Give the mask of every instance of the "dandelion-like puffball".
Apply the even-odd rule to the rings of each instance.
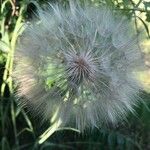
[[[67,10],[58,5],[50,5],[49,10],[44,10],[40,9],[38,12],[39,21],[28,24],[25,30],[19,39],[15,56],[15,65],[14,74],[16,82],[18,82],[18,87],[17,94],[20,98],[19,100],[22,106],[28,107],[35,114],[40,116],[41,120],[49,120],[53,123],[60,121],[62,126],[73,125],[78,129],[82,131],[87,128],[92,127],[99,127],[104,124],[115,124],[121,120],[125,120],[128,112],[134,112],[134,106],[136,106],[139,100],[137,96],[141,87],[136,77],[136,73],[141,70],[142,58],[138,41],[137,35],[132,23],[127,18],[120,15],[107,7],[100,7],[100,8],[85,6],[81,7],[78,5],[72,4]]]

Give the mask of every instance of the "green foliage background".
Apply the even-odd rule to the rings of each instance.
[[[41,126],[39,126],[40,118],[35,120],[26,111],[19,108],[16,103],[14,96],[16,87],[14,87],[11,75],[12,75],[13,63],[16,42],[18,36],[21,32],[21,27],[25,21],[30,21],[32,18],[36,9],[37,4],[41,5],[45,5],[49,2],[60,2],[65,8],[68,4],[68,0],[38,0],[34,1],[26,0],[1,0],[0,3],[0,90],[1,88],[0,95],[1,93],[0,100],[0,150],[60,150],[58,149],[65,150],[71,149],[78,150],[106,150],[131,150],[135,149],[146,150],[150,149],[150,116],[150,108],[149,110],[150,102],[150,92],[144,90],[140,95],[144,102],[140,104],[139,108],[137,108],[137,114],[135,115],[130,114],[128,118],[128,123],[120,125],[115,128],[110,127],[98,129],[94,129],[91,131],[87,131],[82,135],[78,133],[72,129],[63,129],[54,133],[47,141],[40,145],[39,146],[38,141],[39,137],[49,126],[48,122]],[[87,1],[93,5],[103,5],[105,4],[110,6],[117,10],[120,10],[122,13],[135,21],[135,26],[138,33],[138,23],[141,23],[145,31],[145,38],[150,42],[149,38],[150,38],[149,28],[150,24],[150,2],[143,0],[89,0]],[[146,54],[146,55],[150,55],[150,46]],[[150,77],[145,80],[145,82],[150,81]]]

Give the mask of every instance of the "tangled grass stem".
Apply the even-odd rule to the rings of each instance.
[[[3,82],[1,86],[1,97],[3,97],[6,89],[6,85],[8,85],[10,94],[12,95],[13,93],[13,88],[12,77],[12,73],[14,61],[14,54],[19,31],[22,25],[23,16],[23,12],[25,8],[25,5],[21,5],[23,6],[20,9],[19,16],[16,22],[16,24],[12,35],[12,39],[10,41],[10,49],[7,55],[7,60],[5,66],[5,68],[3,76]],[[11,97],[12,98],[11,103],[11,117],[13,125],[13,127],[15,138],[15,143],[16,147],[19,147],[19,141],[17,137],[17,133],[16,118],[14,104],[13,98]],[[3,109],[2,107],[1,105],[1,109]],[[2,111],[1,112],[2,114]]]
[[[4,82],[2,83],[1,90],[1,94],[2,98],[4,96],[4,92],[5,90],[6,84],[8,84],[11,95],[13,93],[12,80],[12,74],[14,59],[14,54],[16,46],[17,39],[18,37],[18,33],[23,24],[22,23],[23,16],[22,15],[25,8],[24,4],[20,9],[19,17],[18,18],[16,22],[15,28],[13,32],[12,38],[10,44],[10,48],[11,48],[7,55],[7,59],[4,72],[3,76],[3,80]]]

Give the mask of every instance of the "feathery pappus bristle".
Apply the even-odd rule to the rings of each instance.
[[[131,21],[125,17],[117,14],[112,10],[107,7],[99,8],[87,6],[86,5],[82,7],[77,4],[71,3],[70,7],[66,9],[58,5],[50,5],[49,10],[44,10],[40,9],[38,15],[39,19],[38,22],[31,23],[28,25],[18,41],[15,57],[14,79],[18,83],[17,96],[22,97],[19,101],[22,106],[26,106],[37,115],[41,115],[42,120],[46,120],[50,119],[54,123],[61,119],[62,126],[74,124],[76,128],[82,131],[90,127],[99,127],[103,124],[115,124],[125,119],[128,112],[134,112],[134,108],[138,103],[139,99],[136,97],[142,88],[142,87],[136,77],[136,72],[140,71],[143,66],[143,62],[138,41],[137,35]]]

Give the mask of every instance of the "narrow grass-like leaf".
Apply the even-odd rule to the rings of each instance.
[[[147,25],[143,19],[137,16],[136,16],[142,23],[144,26],[148,36],[148,38],[150,38],[150,34],[149,29]]]
[[[10,48],[8,44],[3,41],[0,41],[0,50],[3,52],[9,52],[10,50]]]

